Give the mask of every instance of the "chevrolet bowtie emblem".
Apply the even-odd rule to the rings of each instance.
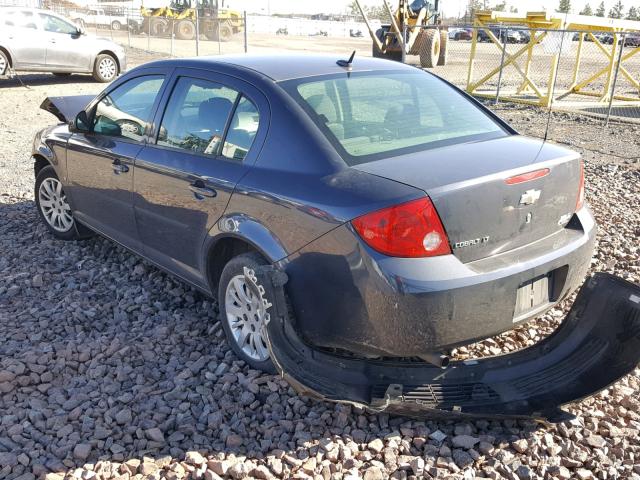
[[[535,203],[539,199],[541,194],[541,190],[531,189],[533,190],[528,190],[523,193],[520,198],[519,205],[530,205]]]

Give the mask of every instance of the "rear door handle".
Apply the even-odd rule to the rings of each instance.
[[[189,188],[197,199],[201,200],[205,197],[213,198],[216,197],[217,193],[214,189],[210,188],[204,186],[204,182],[198,180],[191,184],[190,184]]]
[[[113,170],[115,174],[125,173],[129,171],[129,167],[127,165],[120,163],[121,162],[117,160],[112,163]]]

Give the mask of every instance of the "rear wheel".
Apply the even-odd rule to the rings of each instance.
[[[6,75],[8,73],[9,67],[9,60],[7,56],[4,51],[0,50],[0,76]]]
[[[228,341],[231,348],[238,357],[255,369],[270,373],[275,373],[275,369],[271,360],[267,344],[266,329],[270,308],[265,306],[265,302],[274,303],[275,296],[270,286],[262,286],[255,275],[256,269],[269,263],[258,253],[249,253],[240,255],[230,260],[225,267],[220,278],[218,293],[218,303],[221,323]]]
[[[432,68],[437,65],[440,54],[440,32],[435,29],[427,29],[420,33],[419,41],[421,42],[419,54],[421,67],[426,68]]]
[[[232,36],[233,36],[233,30],[230,25],[226,24],[228,23],[224,23],[220,25],[219,36],[220,41],[225,42],[230,41]]]
[[[176,38],[183,40],[191,40],[195,39],[196,34],[196,30],[195,25],[192,21],[187,19],[183,19],[178,22],[175,29]]]
[[[440,30],[440,50],[437,63],[438,66],[442,66],[446,65],[447,60],[448,34],[447,30]]]
[[[94,67],[93,77],[96,81],[104,83],[110,82],[116,78],[119,72],[119,68],[116,60],[110,54],[101,54],[97,56]]]
[[[122,25],[119,21],[115,20],[111,23],[111,26],[112,30],[118,31],[122,29]]]

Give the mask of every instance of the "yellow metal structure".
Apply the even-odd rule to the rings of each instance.
[[[474,29],[467,75],[467,92],[480,97],[495,98],[498,94],[497,89],[487,84],[503,74],[507,67],[512,66],[521,78],[522,82],[516,90],[500,89],[499,98],[514,102],[532,104],[549,107],[553,102],[556,106],[586,105],[584,101],[572,102],[564,100],[573,94],[593,97],[598,104],[609,102],[613,93],[613,77],[618,64],[620,62],[620,74],[625,77],[638,92],[638,96],[615,95],[613,99],[629,102],[640,102],[640,79],[625,68],[625,62],[640,52],[640,47],[636,47],[620,55],[620,44],[621,32],[640,31],[640,22],[621,20],[579,15],[549,14],[545,12],[528,12],[524,14],[490,11],[480,11],[475,16],[473,25]],[[538,85],[531,76],[531,65],[535,58],[535,47],[551,34],[555,34],[554,30],[576,31],[578,36],[576,51],[571,73],[572,81],[569,88],[555,92],[557,73],[561,52],[557,41],[550,54],[548,78],[544,86]],[[498,50],[503,64],[476,78],[476,63],[478,56],[478,30],[484,32],[491,42]],[[504,43],[491,31],[498,25],[506,27],[526,27],[530,29],[530,41],[511,53],[506,51]],[[586,36],[591,40],[606,60],[606,65],[584,79],[580,79],[580,69],[584,51],[584,43]],[[605,46],[594,32],[606,32],[613,36],[613,43]],[[563,51],[570,51],[572,38],[565,36]]]

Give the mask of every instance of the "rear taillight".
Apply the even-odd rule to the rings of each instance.
[[[448,239],[436,210],[429,198],[422,198],[373,212],[354,219],[351,223],[359,235],[370,247],[383,254],[398,257],[427,257],[447,254],[451,253]]]
[[[580,177],[579,184],[578,197],[575,210],[576,211],[580,210],[584,205],[585,197],[585,187],[584,170],[584,166],[582,160],[580,163]]]

